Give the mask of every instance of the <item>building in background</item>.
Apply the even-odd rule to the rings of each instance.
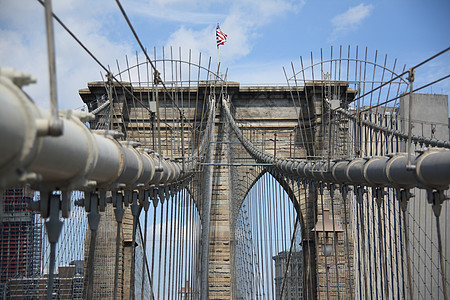
[[[17,278],[32,277],[39,275],[41,267],[41,226],[34,213],[28,209],[28,202],[32,201],[35,192],[28,186],[24,187],[5,189],[0,194],[1,199],[0,218],[0,299],[4,295],[6,283],[11,279]]]
[[[303,254],[302,250],[294,250],[291,254],[288,271],[286,273],[286,266],[288,262],[289,258],[289,251],[284,251],[273,257],[273,259],[275,262],[275,278],[276,300],[296,300],[303,299]],[[284,289],[283,286],[283,281],[285,278]],[[280,295],[283,288],[283,295]]]
[[[53,299],[83,299],[83,261],[73,261],[67,266],[60,266],[58,269],[58,274],[55,274],[54,282]],[[13,278],[8,280],[6,294],[5,292],[6,299],[16,300],[23,299],[46,299],[47,293],[47,275],[45,276],[41,276],[21,278]]]

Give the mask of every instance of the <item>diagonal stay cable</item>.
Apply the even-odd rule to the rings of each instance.
[[[110,70],[106,66],[102,64],[99,60],[76,36],[62,21],[53,11],[52,14],[53,17],[63,28],[88,54],[105,72],[110,73]],[[112,80],[113,78],[119,85],[121,87],[129,94],[149,112],[151,110],[143,104],[140,100],[111,73]],[[149,58],[147,52],[143,49],[146,56],[153,69],[156,70],[152,62]],[[199,147],[198,156],[204,151],[199,150],[206,147]],[[43,0],[37,0],[41,5],[45,6]],[[137,34],[135,32],[133,28],[132,30],[137,38]],[[143,46],[138,39],[141,48]],[[163,83],[165,90],[167,91],[167,89]],[[125,16],[129,23],[128,17]],[[167,92],[167,93],[170,98],[170,94]],[[184,118],[186,117],[183,115],[181,116]],[[121,7],[120,3],[117,4]],[[188,125],[191,127],[192,129],[192,125]],[[203,140],[202,142],[201,144],[203,144]],[[131,27],[131,23],[130,24]]]
[[[143,251],[143,258],[145,267],[149,281],[150,288],[151,294],[150,293],[151,299],[155,299],[154,295],[153,286],[153,279],[149,269],[147,257],[147,255],[145,251]],[[138,217],[137,223],[139,231],[140,241],[144,246],[145,244],[143,239],[142,230],[142,229],[139,218]],[[144,277],[145,275],[143,274],[142,276]],[[143,291],[140,292],[143,293]]]
[[[150,65],[156,74],[160,74],[159,73],[149,56],[145,48],[139,38],[132,24],[119,0],[115,0],[124,17],[128,25],[140,47],[147,59],[150,64]],[[160,82],[162,85],[170,100],[174,105],[180,114],[180,116],[184,119],[186,119],[184,113],[175,102],[173,98],[170,94],[164,82],[158,77]]]
[[[388,81],[367,92],[362,95],[355,98],[354,101],[362,98],[370,94],[386,85],[391,83],[396,80],[409,73],[409,70],[407,70],[396,76],[392,78]],[[410,69],[415,69],[436,58],[450,50],[450,47],[447,48],[432,56],[426,59],[412,67]]]
[[[295,235],[299,221],[299,216],[297,213],[296,221],[294,227],[293,233],[292,234],[290,248],[287,262],[285,272],[283,278],[283,282],[281,290],[281,296],[283,295],[284,287],[285,289],[286,280],[289,268],[294,243],[295,239]]]
[[[383,105],[387,104],[404,96],[406,96],[412,93],[416,92],[425,88],[432,85],[449,78],[450,76],[450,74],[447,75],[442,77],[424,85],[420,87],[416,88],[411,92],[407,92],[384,102],[378,104],[374,106],[371,106],[367,108],[360,111],[361,113],[364,112],[368,111]]]
[[[80,41],[75,35],[62,21],[56,14],[52,12],[53,17],[64,29],[89,55],[105,72],[110,73],[109,69],[99,61],[99,59]],[[112,78],[129,94],[143,106],[146,110],[150,111],[150,109],[145,106],[131,91],[127,88],[112,74],[111,73]],[[37,0],[41,5],[45,6],[43,0]]]
[[[53,18],[63,27],[63,28],[86,52],[105,72],[110,73],[110,71],[106,66],[102,64],[99,60],[77,37],[62,21],[53,11],[52,13]],[[147,107],[125,86],[112,74],[111,75],[112,79],[118,83],[120,87],[121,87],[138,102],[148,111],[150,111],[151,110]],[[43,1],[44,0],[37,0],[40,4],[44,6],[45,5]],[[199,151],[199,155],[201,151]],[[145,54],[147,55],[146,51]],[[151,63],[150,59],[149,62]]]
[[[62,21],[56,14],[52,12],[53,17],[63,28],[86,52],[105,72],[110,73],[110,71],[106,66],[102,64],[99,60],[81,41]],[[150,112],[152,111],[149,108],[145,106],[143,102],[133,94],[133,92],[123,85],[121,81],[119,81],[112,73],[111,75],[112,79],[118,83],[120,87],[122,87],[125,92],[129,94],[132,98],[142,105],[143,108]],[[45,3],[41,0],[37,0],[41,5],[45,6]],[[147,51],[143,51],[146,55],[148,60],[148,58]],[[153,65],[152,66],[154,70],[156,70]],[[153,63],[149,60],[150,64],[152,64]],[[167,91],[167,88],[164,89]],[[163,86],[165,87],[164,83]]]

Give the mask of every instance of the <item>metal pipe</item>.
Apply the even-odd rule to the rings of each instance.
[[[261,152],[245,137],[237,126],[231,114],[227,105],[223,105],[226,115],[233,130],[244,147],[257,162],[263,164],[271,164],[273,168],[277,169],[281,172],[296,176],[303,179],[360,186],[410,188],[418,186],[434,189],[442,189],[450,186],[450,152],[448,149],[438,148],[428,149],[417,155],[411,157],[411,161],[416,167],[414,172],[408,171],[408,162],[407,153],[401,153],[393,154],[388,157],[379,157],[363,159],[359,158],[349,161],[336,161],[330,164],[329,170],[326,161],[296,160],[278,158],[276,162],[271,154]],[[296,167],[289,167],[294,164]]]
[[[450,169],[449,165],[450,159],[450,151],[441,149],[434,148],[422,153],[415,159],[416,163],[416,168],[415,172],[416,176],[421,183],[422,184],[428,187],[439,189],[445,187],[449,185],[450,177]]]
[[[181,166],[177,163],[162,159],[162,172],[156,172],[156,160],[144,151],[139,151],[134,144],[127,142],[120,143],[113,138],[113,134],[107,131],[102,135],[94,133],[87,128],[83,122],[93,119],[93,115],[79,111],[60,111],[60,119],[65,129],[61,136],[55,137],[46,135],[50,112],[39,108],[13,82],[11,77],[0,76],[0,140],[9,142],[0,144],[0,189],[28,182],[38,182],[52,189],[65,188],[87,190],[97,187],[114,189],[118,187],[135,188],[139,185],[147,188],[151,183],[170,184],[178,181],[187,176],[181,172]]]

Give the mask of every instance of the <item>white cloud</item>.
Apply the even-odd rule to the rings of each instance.
[[[371,13],[373,9],[373,5],[369,4],[368,6],[362,3],[357,6],[349,8],[347,11],[334,17],[331,21],[334,28],[329,40],[334,40],[336,36],[340,34],[344,34],[348,32],[356,30],[363,20],[368,17]]]
[[[198,60],[198,52],[202,53],[204,63],[207,56],[211,56],[215,65],[216,50],[215,39],[215,25],[219,20],[222,30],[229,35],[226,45],[220,48],[220,57],[222,62],[228,65],[251,52],[254,39],[260,36],[260,29],[284,14],[302,7],[304,1],[288,0],[234,0],[230,1],[220,0],[213,3],[205,0],[192,0],[184,1],[178,0],[162,1],[134,0],[124,4],[129,17],[136,26],[144,24],[171,22],[171,26],[181,24],[160,42],[157,37],[151,37],[151,46],[163,43],[167,46],[174,46],[174,56],[178,58],[178,46],[183,46],[183,59],[187,59],[188,49],[192,50],[192,61]],[[0,1],[0,67],[11,67],[36,77],[39,82],[23,88],[38,105],[48,109],[49,103],[48,68],[44,16],[44,8],[36,1],[18,0],[16,1]],[[62,0],[54,2],[53,9],[55,13],[105,66],[110,65],[112,70],[116,71],[116,58],[121,62],[121,69],[126,65],[122,62],[127,54],[131,61],[135,61],[135,50],[139,50],[116,5],[106,0],[93,1],[85,0]],[[78,90],[85,87],[89,81],[101,80],[100,73],[104,73],[100,66],[54,21],[56,43],[58,96],[60,108],[78,108],[83,104],[78,94]],[[142,38],[146,32],[141,29],[137,31]]]
[[[286,77],[283,71],[283,66],[285,66],[287,75],[290,77],[292,72],[290,68],[290,61],[286,59],[287,60],[278,60],[255,64],[252,63],[232,65],[229,71],[228,79],[232,81],[238,78],[242,85],[287,85]]]
[[[172,34],[167,41],[166,45],[170,47],[171,46],[176,49],[181,46],[184,50],[182,54],[186,56],[186,50],[191,49],[193,53],[203,52],[201,53],[210,52],[214,49],[215,41],[215,36],[210,33],[215,31],[212,26],[207,27],[201,30],[194,30],[183,26]],[[178,49],[176,52],[178,58]]]
[[[49,92],[46,39],[44,17],[44,9],[37,1],[30,3],[24,0],[16,1],[2,2],[0,9],[0,32],[2,37],[0,41],[0,67],[11,67],[29,74],[38,79],[37,83],[23,88],[39,106],[49,108]],[[105,33],[103,14],[108,14],[108,9],[99,3],[92,3],[86,0],[80,1],[67,0],[56,2],[53,8],[55,13],[103,64],[115,66],[115,58],[122,59],[124,55],[133,53],[130,46],[110,41],[104,34]],[[78,108],[83,104],[78,94],[79,89],[87,86],[88,81],[99,80],[101,68],[58,24],[54,21],[57,66],[56,64],[59,107],[64,108]]]
[[[138,0],[131,5],[127,6],[127,11],[133,14],[143,16],[148,18],[157,19],[179,23],[200,24],[211,24],[225,17],[225,15],[217,12],[211,12],[203,10],[192,10],[192,5],[187,5],[191,2],[180,2],[176,0],[165,2],[156,2],[142,3]]]
[[[220,61],[234,61],[250,53],[252,46],[252,39],[258,36],[258,29],[263,26],[268,24],[281,15],[290,11],[298,11],[303,5],[305,1],[279,0],[249,0],[243,1],[236,0],[230,1],[227,6],[221,10],[225,12],[224,21],[220,23],[221,28],[228,36],[227,42],[224,47],[220,47]],[[182,27],[170,36],[166,44],[168,46],[177,46],[182,45],[200,51],[209,56],[216,57],[215,34],[215,23],[201,29],[195,30]]]

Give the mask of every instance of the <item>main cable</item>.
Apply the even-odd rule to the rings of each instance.
[[[56,15],[56,14],[52,12],[52,15],[55,20],[64,28],[69,35],[71,35],[74,40],[78,43],[105,72],[110,73],[109,69],[104,66],[98,59],[75,35]],[[150,111],[149,107],[148,109],[129,89],[127,89],[112,73],[111,76],[123,89],[140,103],[146,110]],[[44,2],[41,0],[37,0],[41,5],[45,6]]]

